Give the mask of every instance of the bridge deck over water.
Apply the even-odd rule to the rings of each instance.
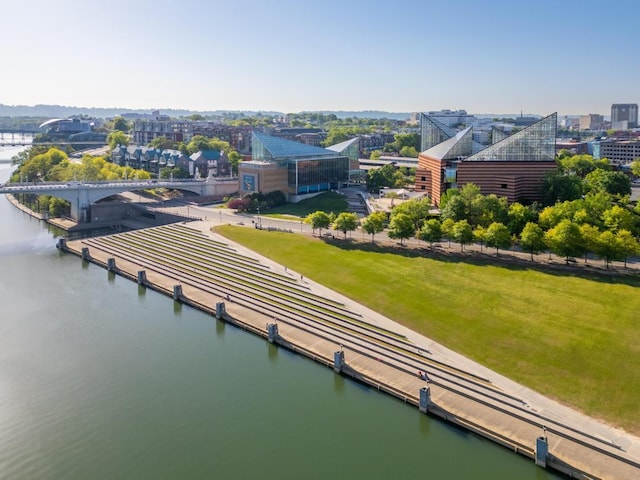
[[[237,179],[233,177],[197,180],[190,179],[154,180],[95,181],[45,182],[28,182],[8,183],[0,186],[0,194],[29,194],[54,196],[69,201],[71,205],[71,217],[77,221],[81,219],[83,209],[88,209],[92,203],[110,196],[130,191],[161,188],[185,190],[202,196],[222,194],[230,194],[237,189]]]

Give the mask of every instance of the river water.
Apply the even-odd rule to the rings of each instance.
[[[278,348],[203,313],[179,305],[167,298],[56,250],[54,233],[44,224],[15,209],[4,197],[0,197],[0,479],[247,479],[252,478],[305,479],[344,478],[355,479],[559,479],[512,452],[419,413],[417,409],[334,374],[332,370]],[[0,162],[0,184],[7,180],[11,166]],[[18,149],[0,148],[0,159],[9,159]]]

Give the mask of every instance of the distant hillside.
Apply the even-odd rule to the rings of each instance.
[[[128,113],[147,114],[151,114],[153,110],[159,110],[161,114],[177,117],[199,114],[206,116],[220,116],[232,114],[257,115],[255,114],[272,115],[284,115],[280,112],[250,111],[242,112],[217,110],[219,111],[198,111],[175,109],[136,109],[112,107],[107,108],[99,107],[83,107],[52,105],[37,105],[33,106],[19,105],[8,105],[0,104],[0,116],[16,117],[20,116],[23,117],[27,116],[53,118],[66,118],[72,116],[87,115],[85,116],[100,118],[111,118],[115,116]]]
[[[129,113],[138,114],[151,114],[154,109],[136,109],[113,107],[106,108],[100,107],[82,107],[55,105],[36,105],[32,106],[22,105],[5,105],[0,103],[0,117],[29,117],[62,118],[83,115],[99,118],[108,118]],[[197,114],[210,117],[231,117],[264,115],[271,116],[282,116],[286,113],[273,111],[241,111],[225,110],[203,111],[176,109],[165,109],[159,108],[160,113],[174,117],[182,117]],[[349,117],[364,118],[386,118],[392,120],[407,120],[412,112],[392,112],[372,110],[354,111],[340,111],[322,110],[320,111],[286,112],[287,113],[311,113],[334,114],[340,119]],[[523,114],[474,114],[478,117],[483,118],[515,118]],[[542,117],[538,114],[524,114],[524,116]]]
[[[136,109],[112,107],[107,108],[99,107],[82,107],[55,105],[36,105],[32,106],[22,105],[8,105],[0,104],[0,116],[11,117],[31,117],[64,118],[82,115],[100,118],[109,118],[127,113],[150,114],[153,109]],[[159,111],[163,114],[175,117],[180,117],[195,114],[206,116],[235,116],[239,115],[254,116],[258,114],[274,116],[283,116],[284,112],[266,111],[235,111],[227,110],[201,111],[174,109],[164,109],[160,108]],[[335,114],[339,118],[355,117],[360,118],[385,118],[397,120],[406,120],[411,113],[375,111],[370,111],[314,111],[313,113]]]

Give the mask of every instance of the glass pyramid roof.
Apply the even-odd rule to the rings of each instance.
[[[458,132],[454,129],[435,119],[426,114],[422,113],[420,118],[421,134],[421,150],[425,151],[442,142],[455,136]]]
[[[468,157],[464,161],[555,161],[555,144],[557,128],[557,114],[553,113],[533,124],[487,147],[481,151]]]
[[[305,144],[260,133],[252,132],[252,139],[253,160],[262,161],[272,161],[285,160],[291,158],[298,158],[327,156],[336,156],[337,152],[330,150]]]
[[[465,157],[471,154],[472,150],[472,127],[468,127],[465,129],[456,133],[453,137],[438,144],[423,152],[423,155],[440,160],[456,159],[459,157]]]
[[[341,153],[346,150],[346,149],[359,141],[359,140],[360,139],[357,137],[350,139],[340,143],[327,147],[328,150],[331,150],[336,152]]]

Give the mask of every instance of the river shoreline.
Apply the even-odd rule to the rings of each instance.
[[[621,449],[615,442],[602,441],[599,434],[594,436],[558,421],[554,424],[550,418],[533,420],[525,418],[526,408],[519,410],[512,405],[497,404],[485,395],[480,398],[470,398],[470,394],[430,382],[430,400],[426,408],[428,413],[493,441],[529,458],[534,458],[536,440],[546,427],[549,437],[549,454],[546,459],[546,466],[575,478],[636,478],[638,473],[637,458]],[[83,258],[83,248],[87,248],[85,259],[133,281],[138,281],[141,269],[145,271],[144,286],[174,297],[177,301],[194,307],[322,364],[335,369],[335,356],[340,340],[320,335],[291,321],[280,318],[276,321],[278,328],[277,334],[270,339],[268,324],[274,324],[274,317],[246,302],[226,300],[221,292],[206,292],[195,278],[162,270],[151,262],[142,262],[138,259],[87,240],[62,243],[63,249]],[[363,347],[355,348],[350,345],[344,345],[345,365],[337,370],[344,375],[414,406],[421,406],[420,394],[426,383],[414,371],[377,357]],[[197,221],[193,228],[206,234],[207,223]],[[216,312],[219,304],[224,304],[225,313]],[[180,292],[176,295],[175,286],[180,284]],[[270,264],[271,269],[282,268]],[[430,346],[419,346],[427,351]],[[216,237],[216,242],[223,241]]]
[[[545,459],[547,468],[574,478],[637,478],[640,467],[637,456],[631,453],[637,449],[638,439],[614,433],[598,432],[591,434],[580,424],[572,426],[555,418],[543,417],[533,421],[521,418],[522,411],[512,410],[512,406],[497,405],[489,398],[472,398],[467,394],[432,380],[429,384],[429,397],[425,406],[420,403],[425,383],[419,371],[400,367],[373,355],[364,348],[344,345],[336,338],[322,337],[283,318],[278,319],[249,304],[245,304],[236,297],[229,301],[219,294],[204,291],[186,275],[178,278],[159,271],[156,264],[141,265],[140,260],[97,248],[91,245],[86,260],[108,270],[110,275],[117,274],[137,282],[140,268],[145,268],[146,277],[140,288],[150,288],[174,298],[176,302],[191,306],[280,346],[315,361],[375,390],[381,391],[446,422],[485,438],[528,458],[535,458],[537,440],[546,429],[549,452]],[[90,243],[91,239],[64,242],[61,246],[71,253],[83,258],[83,247]],[[193,228],[211,236],[210,225],[205,222],[195,222],[184,228]],[[345,354],[345,364],[337,370],[335,356],[338,346]],[[47,220],[11,198],[11,203],[35,218]],[[270,339],[268,325],[275,322],[279,327],[277,334]],[[418,346],[430,355],[431,344]],[[225,312],[217,312],[218,304],[224,304]],[[300,282],[309,285],[314,283],[302,277]],[[180,292],[177,296],[174,287],[180,284]],[[523,402],[525,409],[537,410]],[[269,268],[284,268],[272,264]],[[240,246],[234,244],[235,249],[242,250]],[[220,237],[215,241],[227,241]]]

